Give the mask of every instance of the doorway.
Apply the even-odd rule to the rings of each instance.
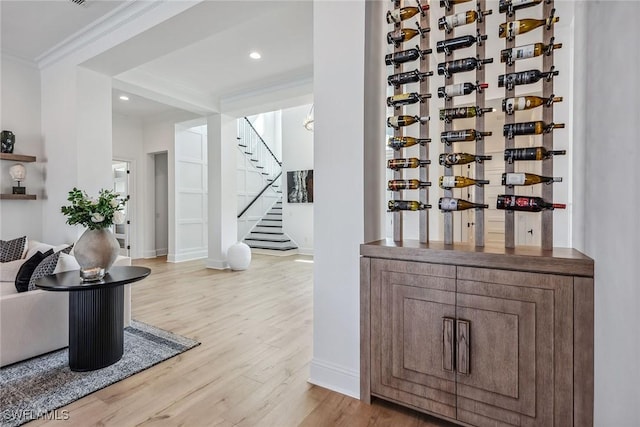
[[[130,240],[130,227],[131,223],[130,218],[131,211],[130,182],[130,162],[126,161],[113,160],[112,165],[113,189],[120,199],[128,201],[124,206],[125,220],[122,224],[113,224],[112,230],[120,246],[120,255],[126,256],[130,256],[131,247]]]
[[[154,197],[155,201],[154,205],[155,237],[155,250],[156,256],[166,256],[168,253],[168,165],[168,156],[166,152],[154,154]]]

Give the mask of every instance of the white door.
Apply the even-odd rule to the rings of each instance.
[[[113,161],[112,165],[113,177],[113,186],[114,190],[119,196],[119,198],[127,200],[124,210],[125,214],[125,220],[123,224],[119,224],[113,225],[113,232],[120,246],[120,255],[126,256],[130,256],[130,205],[129,186],[130,166],[129,162],[123,161]]]

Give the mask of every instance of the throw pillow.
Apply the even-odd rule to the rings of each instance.
[[[26,261],[22,265],[16,276],[15,283],[16,288],[18,292],[26,292],[28,289],[30,280],[33,273],[43,259],[47,256],[53,253],[53,250],[50,250],[50,254],[48,250],[46,255],[41,252],[37,252]]]
[[[67,247],[59,251],[65,254],[70,254],[74,246],[74,244],[72,244]]]
[[[56,268],[52,274],[74,270],[79,270],[80,266],[74,256],[65,254],[65,253],[61,251]]]
[[[26,243],[26,236],[24,236],[19,238],[7,241],[0,240],[0,262],[8,262],[17,260],[22,258],[24,251]]]
[[[28,285],[28,291],[36,290],[35,284],[36,280],[40,278],[53,273],[57,265],[58,261],[61,251],[53,253],[52,249],[51,251],[52,253],[47,255],[38,265],[31,276]]]
[[[17,260],[4,263],[0,263],[0,282],[15,282],[18,272],[20,268],[26,261],[26,259],[21,259]]]

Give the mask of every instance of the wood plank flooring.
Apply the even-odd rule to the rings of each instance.
[[[132,287],[132,318],[201,341],[200,346],[68,405],[69,421],[36,420],[28,425],[103,426],[276,426],[394,426],[421,427],[454,426],[380,400],[368,406],[355,399],[307,383],[312,352],[312,258],[301,256],[277,257],[254,254],[250,269],[243,272],[222,271],[206,269],[202,260],[176,264],[166,263],[164,258],[133,261],[134,265],[148,266],[153,270],[150,277]]]

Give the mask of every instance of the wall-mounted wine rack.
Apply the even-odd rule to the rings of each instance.
[[[462,13],[475,11],[475,59],[499,58],[499,52],[486,53],[486,44],[480,36],[497,37],[497,28],[488,28],[484,16],[493,13],[486,10],[486,0],[469,1],[461,0],[441,0],[439,11],[434,0],[432,8],[412,18],[420,29],[430,28],[430,13],[450,17]],[[555,10],[553,0],[517,1],[516,11],[510,6],[502,15],[507,24],[523,18],[531,18],[539,8],[528,8],[542,3],[542,14],[548,23],[543,28],[542,42],[545,46],[554,45],[552,18]],[[424,243],[429,242],[429,210],[422,207],[429,205],[429,187],[419,187],[419,240]],[[497,84],[499,76],[487,76],[485,66],[476,66],[475,71],[475,106],[483,109],[486,105],[485,93],[479,83]],[[541,215],[541,249],[551,249],[553,245],[553,210],[542,210]],[[456,24],[432,36],[427,31],[420,34],[418,50],[425,51],[431,48],[431,37],[447,40],[456,39]],[[481,247],[485,245],[485,209],[474,209],[474,244]],[[514,210],[505,210],[505,247],[512,248],[516,246],[516,222]],[[443,239],[445,244],[454,244],[454,212],[443,210]],[[395,69],[393,73],[416,69],[424,74],[430,71],[429,54],[415,62],[409,62]],[[393,213],[393,236],[396,241],[403,240],[403,216],[406,211],[400,210]],[[542,53],[542,72],[554,70],[554,57],[552,48]],[[442,98],[433,96],[430,100],[420,100],[419,104],[419,117],[429,117],[430,102],[440,102]],[[469,57],[471,48],[445,53],[445,62]],[[542,97],[551,100],[554,94],[552,78],[544,78],[542,85]],[[547,124],[553,124],[553,102],[549,101],[543,108],[542,121]],[[546,129],[542,134],[542,146],[547,150],[553,150],[554,133]],[[475,185],[473,195],[473,203],[485,204],[485,190],[483,185]],[[475,114],[475,131],[479,133],[485,132],[485,114],[478,110]],[[485,180],[485,166],[482,161],[475,161],[474,180]],[[553,176],[553,157],[542,161],[542,176]],[[553,201],[553,185],[541,185],[541,198],[546,201]],[[485,140],[480,136],[475,139],[475,156],[485,156]],[[429,169],[427,164],[419,167],[419,182],[429,181]],[[429,160],[429,147],[425,144],[419,144],[419,160]],[[427,77],[419,82],[419,94],[429,94],[429,81]],[[455,101],[454,97],[445,97],[439,106],[448,110],[454,107]],[[419,125],[419,139],[429,139],[429,125]],[[515,137],[504,136],[504,149],[516,148]],[[516,73],[515,61],[505,61],[504,74]],[[516,97],[516,88],[505,83],[504,97]],[[504,112],[504,125],[516,123],[516,114]],[[456,151],[453,144],[439,144],[443,154],[450,154]],[[455,120],[444,120],[444,132],[456,130]],[[505,37],[505,49],[516,48],[516,37]],[[514,163],[505,160],[504,173],[513,173],[515,169]],[[399,127],[394,130],[394,137],[401,138],[407,134],[406,128]],[[396,9],[408,6],[409,0],[396,0],[392,2]],[[394,171],[394,179],[403,179],[406,175],[402,168]],[[444,167],[444,176],[455,176],[454,167]],[[505,185],[504,194],[513,196],[518,190]],[[401,85],[394,87],[394,96],[408,91]],[[451,189],[443,189],[443,196],[453,198],[455,192]],[[445,77],[444,87],[454,84],[454,76]],[[401,150],[395,150],[393,158],[409,157]],[[394,29],[398,30],[411,21],[402,21],[394,24]],[[408,49],[400,43],[393,49],[395,53]],[[423,9],[420,0],[412,0],[410,5]],[[510,0],[500,0],[500,9],[510,4]],[[405,111],[403,107],[391,114],[398,115]],[[474,7],[456,8],[456,5],[473,5]],[[465,72],[463,76],[471,76],[472,72]],[[432,46],[435,52],[437,43]],[[463,78],[467,82],[473,79]]]

